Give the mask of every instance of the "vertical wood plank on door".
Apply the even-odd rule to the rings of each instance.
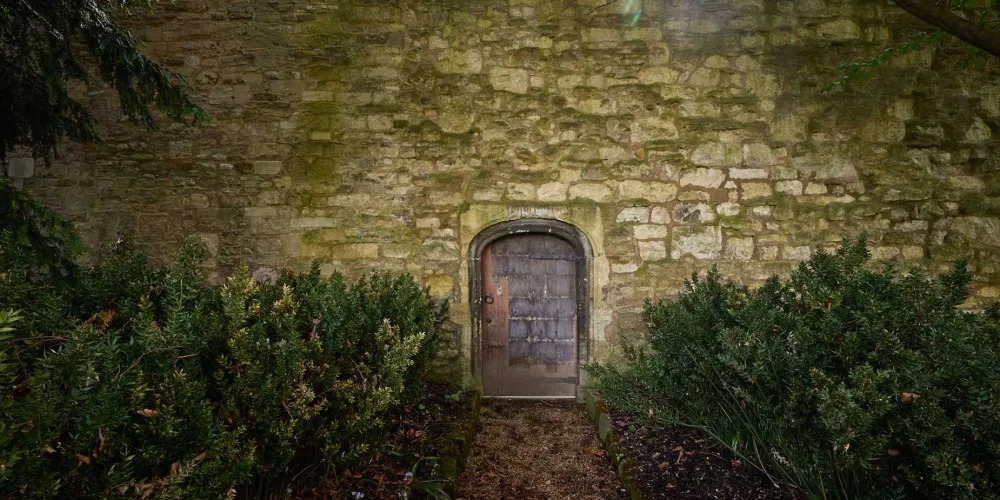
[[[504,262],[498,262],[499,266],[494,267],[494,260],[488,246],[482,255],[483,277],[483,304],[482,347],[484,394],[490,396],[506,395],[507,391],[506,366],[508,354],[508,279],[503,275]]]

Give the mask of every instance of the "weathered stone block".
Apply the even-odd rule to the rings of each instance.
[[[811,247],[807,246],[785,246],[782,251],[782,255],[783,259],[787,260],[804,261],[810,258],[812,251]]]
[[[960,235],[967,241],[978,247],[1000,247],[1000,218],[976,216],[967,216],[954,218],[950,223],[949,232]]]
[[[776,167],[774,170],[775,179],[782,180],[792,180],[798,178],[798,172],[796,169],[787,167]]]
[[[446,50],[441,53],[434,65],[435,69],[443,73],[450,74],[462,74],[479,73],[482,69],[483,61],[482,56],[478,50],[473,49],[463,51],[457,50]]]
[[[899,120],[875,120],[867,123],[862,130],[861,134],[864,140],[874,143],[893,143],[902,141],[906,135],[906,127],[905,123]]]
[[[972,124],[966,129],[965,136],[966,141],[972,143],[980,143],[985,142],[991,138],[992,132],[991,128],[980,118],[977,115],[973,120]]]
[[[1000,116],[1000,86],[996,85],[984,85],[979,88],[978,94],[980,97],[980,107],[991,117],[996,117]]]
[[[678,76],[677,72],[670,68],[663,66],[657,67],[647,67],[640,70],[637,76],[640,82],[647,85],[656,84],[668,84],[676,82]]]
[[[827,193],[828,189],[826,185],[821,183],[814,183],[810,182],[806,187],[804,193],[807,195],[822,195]]]
[[[671,259],[679,259],[688,255],[700,260],[717,259],[721,254],[723,245],[721,227],[717,226],[707,226],[703,227],[691,226],[689,227],[678,227],[673,230],[671,245]]]
[[[668,233],[668,229],[664,226],[648,224],[641,224],[633,227],[634,235],[635,239],[640,240],[644,240],[661,239],[666,237]]]
[[[860,29],[857,23],[848,19],[838,19],[840,20],[831,21],[821,24],[818,29],[818,33],[821,38],[836,41],[845,41],[857,39],[860,35]]]
[[[779,117],[772,120],[769,124],[769,130],[772,140],[779,142],[804,142],[807,138],[807,123],[804,118],[794,115]]]
[[[691,86],[698,87],[714,87],[720,84],[721,72],[716,69],[702,67],[693,72],[684,83]]]
[[[770,184],[758,182],[744,182],[741,186],[741,199],[748,200],[759,198],[769,197],[773,194]]]
[[[738,215],[741,212],[742,208],[738,203],[730,202],[725,202],[718,205],[717,210],[718,214],[722,216],[731,217]]]
[[[535,194],[536,190],[535,185],[527,183],[512,183],[507,185],[507,197],[512,200],[519,201],[527,201],[535,199]]]
[[[795,196],[803,195],[803,185],[801,181],[795,180],[789,181],[779,181],[775,183],[775,191],[779,193],[789,194]]]
[[[919,260],[925,258],[925,252],[923,246],[903,246],[901,252],[903,258],[907,260]]]
[[[8,176],[13,179],[26,179],[34,176],[35,170],[35,162],[34,158],[28,157],[17,157],[8,159],[7,172]]]
[[[306,217],[304,218],[291,219],[291,227],[297,229],[311,229],[335,227],[337,222],[332,218],[318,217]]]
[[[651,181],[647,182],[641,181],[628,180],[620,183],[618,187],[619,197],[620,200],[643,200],[655,203],[660,203],[672,200],[676,197],[677,191],[676,184]]]
[[[673,140],[679,137],[678,131],[673,122],[654,117],[637,120],[631,124],[630,142],[637,143],[652,141]]]
[[[629,207],[621,210],[616,218],[616,222],[620,223],[635,222],[643,223],[648,222],[650,214],[650,207]]]
[[[870,249],[872,260],[889,260],[897,258],[900,254],[900,249],[896,247],[876,246]]]
[[[742,150],[743,162],[747,167],[765,167],[775,165],[777,160],[769,145],[758,143],[744,145]]]
[[[473,192],[473,201],[499,201],[503,196],[503,190],[498,188],[481,188],[483,189],[478,189]]]
[[[680,115],[686,117],[693,117],[716,118],[720,116],[721,112],[719,107],[709,102],[685,102],[680,104],[678,110]]]
[[[613,194],[610,188],[604,184],[592,183],[583,183],[574,185],[569,188],[569,195],[570,199],[584,199],[602,203],[611,201]]]
[[[630,153],[620,146],[612,146],[608,147],[602,147],[598,149],[600,157],[607,166],[613,166],[620,162],[631,158]]]
[[[302,102],[333,102],[335,99],[335,94],[331,91],[303,91],[301,95]]]
[[[665,243],[661,241],[640,241],[638,244],[640,258],[645,261],[656,261],[665,259],[667,255]]]
[[[494,89],[504,91],[520,94],[527,93],[529,86],[529,75],[527,71],[522,69],[504,68],[493,68],[489,74],[489,83]]]
[[[909,221],[900,222],[894,225],[893,229],[897,231],[908,231],[906,232],[915,231],[927,231],[929,227],[929,223],[924,220],[913,220]]]
[[[393,120],[391,115],[379,114],[367,116],[367,126],[369,130],[382,131],[391,130],[393,125]]]
[[[616,44],[620,42],[622,38],[622,34],[618,29],[610,28],[587,28],[581,31],[581,39],[584,43],[599,44]]]
[[[283,164],[281,161],[262,161],[264,160],[254,162],[254,173],[260,175],[276,175],[281,172]]]
[[[656,207],[652,209],[650,217],[650,222],[656,224],[669,224],[672,220],[669,208],[663,207]]]
[[[385,244],[382,248],[382,256],[389,259],[407,259],[411,254],[411,249],[408,245],[394,244]]]
[[[759,168],[734,168],[729,170],[729,179],[738,179],[742,180],[747,179],[767,179],[768,175],[766,170]]]
[[[691,158],[691,162],[698,166],[715,167],[732,167],[739,166],[742,158],[739,148],[735,144],[717,143],[705,143],[697,147],[692,154]]]
[[[848,183],[858,181],[858,173],[852,160],[846,157],[827,155],[806,155],[806,156],[790,158],[792,166],[801,173],[804,179],[812,178],[821,181]]]
[[[451,295],[454,290],[454,278],[446,275],[441,275],[437,276],[432,276],[426,279],[426,284],[430,289],[431,295],[437,297],[446,297]]]
[[[728,237],[725,244],[724,258],[728,260],[743,261],[750,261],[753,255],[754,247],[754,241],[752,237]]]
[[[631,274],[637,271],[639,267],[636,263],[613,263],[611,266],[611,272],[618,274]]]
[[[699,168],[685,170],[680,177],[680,186],[695,186],[710,189],[714,189],[720,187],[725,180],[726,176],[725,172],[719,169]]]
[[[469,108],[454,106],[449,106],[442,110],[435,121],[443,132],[454,134],[460,134],[468,132],[475,120],[475,115]]]
[[[703,223],[712,222],[715,218],[715,214],[711,206],[706,203],[680,203],[674,206],[673,219],[678,222],[689,223]]]
[[[569,187],[569,183],[559,182],[553,182],[540,185],[537,191],[537,197],[539,201],[548,202],[560,202],[566,200]]]

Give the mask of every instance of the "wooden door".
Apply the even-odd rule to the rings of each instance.
[[[492,243],[484,249],[481,257],[482,273],[482,358],[484,395],[498,397],[560,397],[575,396],[578,378],[577,346],[577,255],[571,245],[558,237],[542,233],[528,233],[505,237]]]

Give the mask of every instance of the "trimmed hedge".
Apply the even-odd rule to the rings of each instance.
[[[951,273],[933,279],[919,270],[903,275],[891,266],[877,272],[868,267],[869,254],[863,239],[846,242],[834,255],[819,251],[784,280],[774,277],[756,290],[722,280],[714,269],[704,278],[693,276],[677,299],[646,303],[645,317],[650,332],[645,342],[626,346],[624,364],[591,366],[606,397],[617,406],[668,421],[700,426],[725,446],[775,476],[802,487],[817,498],[1000,498],[1000,310],[995,306],[980,314],[957,310],[966,297],[971,276],[962,262]]]
[[[156,266],[128,239],[117,241],[98,266],[76,266],[70,246],[57,242],[38,247],[33,241],[56,235],[42,218],[28,216],[0,230],[0,436],[0,498],[89,498],[124,497],[193,498],[260,497],[334,476],[366,455],[379,440],[397,408],[419,394],[447,310],[409,277],[375,272],[350,285],[338,274],[323,279],[316,264],[305,274],[284,273],[274,284],[255,284],[244,267],[222,287],[204,283],[199,266],[207,252],[199,239],[188,240],[172,265]],[[5,191],[24,206],[41,209],[17,192]]]

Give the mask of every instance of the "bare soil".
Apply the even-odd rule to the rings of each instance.
[[[807,496],[795,487],[775,483],[764,473],[734,457],[725,450],[712,446],[712,441],[699,430],[678,425],[664,425],[638,417],[612,410],[611,414],[619,445],[636,463],[634,479],[639,490],[650,500],[665,499],[787,500],[804,500]]]
[[[598,439],[595,428],[588,420],[582,408],[573,401],[530,401],[488,400],[483,402],[483,413],[478,434],[472,448],[472,454],[463,473],[459,498],[470,500],[501,499],[537,500],[546,499],[620,499],[626,497]]]

